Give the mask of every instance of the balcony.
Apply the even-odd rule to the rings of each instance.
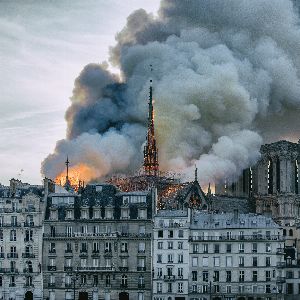
[[[0,227],[21,227],[21,223],[17,222],[15,223],[4,223],[0,224]]]
[[[33,242],[33,239],[31,238],[24,238],[24,242]]]
[[[100,256],[100,251],[98,250],[93,250],[91,255],[92,257],[96,257]]]
[[[18,253],[8,253],[7,256],[7,258],[18,258]]]
[[[139,248],[138,253],[141,254],[145,254],[145,250],[140,250]]]
[[[51,282],[52,283],[48,283],[48,287],[51,288],[55,288],[56,286],[56,284]]]
[[[284,251],[286,249],[282,248],[277,248],[276,254],[279,255],[284,255],[285,254]]]
[[[272,240],[280,241],[284,241],[286,239],[282,236],[274,235],[269,236],[265,235],[242,235],[244,236],[236,235],[230,236],[224,235],[220,235],[222,236],[190,236],[189,239],[190,242],[209,241],[221,241],[219,240],[228,241],[233,241],[233,240],[237,241],[241,240],[246,241],[246,240],[253,241]]]
[[[139,283],[138,286],[139,289],[144,289],[145,288],[145,284],[143,284]]]
[[[0,273],[8,273],[17,274],[19,273],[18,269],[14,268],[0,268]]]
[[[80,257],[87,257],[88,255],[87,250],[80,250],[79,258]]]
[[[103,266],[95,267],[91,267],[85,266],[87,267],[77,267],[77,271],[86,272],[104,271],[115,271],[115,268],[111,266]]]
[[[34,222],[24,222],[24,227],[34,227]]]
[[[276,283],[285,283],[286,282],[286,278],[284,277],[277,277],[276,279]]]
[[[171,282],[171,281],[175,281],[175,275],[164,275],[164,281]]]
[[[144,267],[138,266],[137,269],[137,271],[146,271],[146,267]]]
[[[9,287],[16,287],[16,284],[15,283],[11,283],[10,282]]]
[[[129,268],[127,267],[119,267],[120,272],[127,272]]]
[[[73,267],[71,266],[64,266],[64,271],[69,272],[73,271]]]
[[[285,268],[286,266],[286,262],[277,262],[277,264],[276,264],[278,268]]]
[[[47,267],[48,271],[56,271],[56,266],[49,266]]]
[[[71,288],[72,287],[72,283],[65,283],[65,287],[67,288]]]
[[[23,271],[23,273],[33,273],[33,269],[31,268],[24,268]]]
[[[25,283],[23,287],[26,288],[34,288],[34,286],[31,282],[31,284],[29,283]]]
[[[120,288],[126,289],[128,286],[128,284],[122,284],[121,283]]]
[[[22,253],[22,258],[35,258],[35,255],[32,253]]]
[[[106,249],[104,255],[104,257],[112,257],[112,250],[110,250]]]

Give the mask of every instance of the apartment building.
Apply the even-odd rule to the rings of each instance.
[[[227,213],[219,214],[199,212],[194,213],[190,225],[190,251],[189,300],[206,300],[210,299],[219,300],[269,300],[282,299],[283,286],[285,283],[285,278],[284,273],[278,266],[284,262],[284,239],[281,228],[269,217],[253,214],[240,214],[236,211],[233,213]]]
[[[43,293],[41,266],[42,258],[42,227],[44,203],[43,202],[43,186],[34,186],[22,183],[20,180],[11,179],[9,187],[2,186],[0,189],[0,299],[21,300],[42,299],[42,291]]]
[[[44,227],[43,266],[44,276],[44,299],[56,300],[65,299],[106,299],[119,299],[124,300],[128,299],[145,300],[151,298],[151,244],[152,222],[152,191],[121,193],[111,184],[89,184],[79,195],[71,192],[49,193],[48,198]]]
[[[189,246],[188,242],[189,236],[189,217],[188,212],[191,210],[161,210],[154,216],[153,243],[153,299],[156,300],[172,299],[179,300],[183,300],[188,299],[189,258]]]

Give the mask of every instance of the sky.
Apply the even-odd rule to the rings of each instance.
[[[91,62],[100,63],[108,59],[109,47],[115,45],[115,34],[124,27],[128,15],[136,9],[143,8],[147,11],[155,13],[159,6],[159,0],[132,0],[128,1],[120,0],[87,0],[83,1],[75,0],[46,1],[0,0],[0,149],[0,184],[8,184],[11,178],[18,178],[25,182],[33,184],[40,184],[42,179],[40,173],[41,161],[54,149],[56,141],[65,137],[66,125],[64,118],[65,111],[69,105],[75,78],[79,75],[84,66]]]

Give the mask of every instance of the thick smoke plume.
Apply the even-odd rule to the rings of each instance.
[[[58,142],[54,153],[48,156],[42,164],[42,173],[52,178],[63,171],[67,153],[73,165],[83,163],[92,169],[95,177],[102,177],[110,174],[136,170],[142,164],[142,147],[146,134],[148,81],[153,77],[155,104],[155,121],[161,170],[179,170],[191,179],[194,163],[198,166],[201,183],[239,175],[242,169],[254,163],[258,159],[260,145],[264,142],[290,136],[293,129],[299,127],[299,118],[292,117],[300,112],[300,34],[299,17],[297,10],[289,0],[162,0],[157,18],[141,9],[131,14],[124,29],[116,35],[117,44],[111,50],[110,62],[119,67],[122,73],[122,80],[109,72],[104,65],[91,64],[85,67],[75,82],[71,105],[66,114],[68,125],[67,139]],[[149,64],[153,65],[154,71],[150,75]]]

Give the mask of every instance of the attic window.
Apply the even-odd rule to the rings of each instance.
[[[102,192],[103,187],[101,185],[97,185],[96,188],[96,192]]]

